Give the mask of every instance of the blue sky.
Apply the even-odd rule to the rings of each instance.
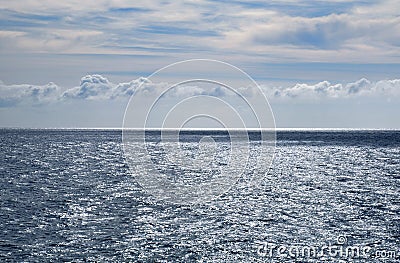
[[[344,0],[324,1],[196,1],[126,1],[122,0],[94,1],[0,1],[0,110],[1,126],[36,127],[119,127],[128,96],[109,97],[117,86],[138,85],[135,81],[170,63],[193,58],[205,58],[225,61],[241,68],[254,78],[264,89],[272,106],[278,127],[339,127],[400,128],[400,124],[396,117],[400,112],[399,85],[397,81],[400,77],[400,1],[348,1]],[[63,96],[84,88],[81,79],[89,75],[91,91],[97,96]],[[330,83],[322,88],[329,91],[336,85],[341,84],[340,93],[318,93],[318,88],[326,81]],[[356,82],[363,87],[355,94],[350,94],[348,88]],[[100,87],[96,81],[102,77],[108,82]],[[279,90],[285,95],[278,98],[273,91]],[[101,114],[105,117],[98,119],[97,114]],[[368,80],[368,84],[363,83],[362,79]],[[298,95],[292,96],[295,89]]]

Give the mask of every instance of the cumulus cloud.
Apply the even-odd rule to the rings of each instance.
[[[111,82],[105,77],[101,75],[88,75],[81,78],[80,85],[66,90],[51,82],[45,85],[31,85],[27,84],[13,85],[7,85],[0,80],[0,107],[12,107],[20,104],[31,105],[40,105],[48,103],[61,103],[71,101],[96,101],[119,100],[126,100],[135,94],[140,96],[159,95],[171,85],[167,83],[153,83],[148,79],[143,77],[127,82],[115,84]],[[263,85],[262,88],[267,97],[273,99],[302,99],[345,98],[367,96],[400,97],[400,79],[388,80],[384,80],[372,82],[367,79],[363,78],[355,82],[344,84],[339,83],[333,84],[328,81],[324,81],[314,84],[299,83],[289,87],[274,87],[270,88]],[[165,94],[166,97],[173,98],[183,98],[198,95],[206,95],[219,97],[230,96],[235,96],[232,92],[218,85],[211,86],[198,84],[199,85],[188,84],[183,85],[179,85],[168,90]],[[245,96],[252,96],[251,88],[241,88],[239,92]]]
[[[100,75],[87,75],[81,79],[80,86],[72,88],[67,90],[62,94],[62,98],[73,99],[103,99],[108,97],[110,92],[113,88],[113,84],[108,81],[108,79]]]
[[[93,74],[95,75],[87,75],[81,78],[80,85],[68,89],[62,88],[51,82],[45,85],[16,84],[12,85],[8,85],[0,81],[0,107],[16,106],[17,104],[38,105],[46,103],[62,102],[84,100],[100,101],[101,100],[109,100],[126,99],[135,94],[140,94],[145,96],[151,94],[159,93],[164,85],[163,83],[155,84],[151,83],[148,79],[143,77],[124,83],[115,84],[111,82],[105,77],[101,75]]]
[[[106,78],[100,75],[88,75],[83,77],[79,86],[66,90],[60,97],[64,99],[76,99],[99,100],[103,100],[124,98],[128,98],[134,94],[142,96],[155,95],[160,95],[165,90],[165,97],[185,97],[199,95],[207,95],[221,97],[227,94],[226,90],[220,86],[206,87],[201,86],[201,84],[197,85],[179,85],[175,87],[168,83],[152,83],[149,79],[142,77],[129,82],[116,84],[112,83]]]
[[[130,82],[115,84],[111,82],[106,78],[103,75],[88,75],[82,78],[79,86],[66,90],[61,96],[62,99],[74,99],[97,100],[105,100],[123,98],[128,98],[134,94],[138,93],[138,92],[145,95],[146,94],[155,92],[157,88],[157,84],[152,84],[147,78],[141,77],[135,80],[130,81]],[[141,87],[140,90],[137,88]]]
[[[267,88],[264,87],[264,91],[272,98],[347,98],[361,96],[385,96],[389,97],[396,96],[400,96],[400,79],[388,80],[383,80],[376,82],[372,82],[367,79],[363,78],[355,82],[344,84],[333,84],[327,81],[323,81],[315,84],[297,84],[291,87]]]
[[[5,107],[14,106],[22,102],[27,102],[31,104],[37,105],[49,102],[56,100],[58,96],[60,91],[60,87],[55,84],[51,82],[45,85],[31,85],[27,84],[15,85],[7,85],[0,81],[0,107]]]

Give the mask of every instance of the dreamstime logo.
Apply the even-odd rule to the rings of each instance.
[[[367,245],[349,245],[346,236],[338,236],[335,244],[328,243],[318,246],[304,245],[300,244],[280,245],[270,242],[263,242],[257,246],[257,255],[272,260],[269,262],[275,262],[274,259],[301,259],[305,260],[322,259],[333,259],[340,260],[337,262],[344,263],[353,262],[354,259],[361,259],[368,260],[366,259],[387,260],[396,260],[397,256],[396,250],[377,249],[376,247],[371,247]]]
[[[207,201],[228,191],[244,174],[249,182],[256,182],[265,175],[271,165],[275,148],[275,124],[273,114],[267,99],[255,81],[248,75],[238,68],[226,63],[213,60],[197,59],[175,63],[161,69],[150,75],[134,93],[126,108],[123,126],[123,145],[125,157],[131,171],[143,189],[160,200],[176,203],[197,203]],[[201,129],[192,130],[196,128],[212,128],[213,131]]]

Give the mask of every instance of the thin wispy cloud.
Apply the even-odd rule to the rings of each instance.
[[[7,52],[21,50],[35,52],[145,54],[163,53],[167,48],[169,54],[178,53],[217,54],[221,52],[239,52],[253,58],[275,55],[284,60],[300,59],[304,61],[341,61],[346,60],[392,62],[396,60],[392,55],[400,53],[399,41],[396,36],[400,34],[399,17],[400,7],[397,1],[316,1],[312,4],[308,1],[273,1],[266,3],[255,1],[177,1],[172,2],[142,1],[95,1],[77,2],[29,1],[23,4],[13,1],[1,1],[0,19],[2,24],[0,35],[0,45],[7,47]],[[365,51],[370,55],[365,59]]]

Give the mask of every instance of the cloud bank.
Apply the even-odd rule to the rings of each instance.
[[[101,75],[96,74],[83,76],[79,86],[67,89],[61,87],[51,82],[45,85],[29,85],[31,84],[7,85],[0,81],[0,107],[14,107],[20,105],[40,105],[50,103],[64,103],[70,101],[97,101],[120,100],[126,100],[135,94],[143,96],[151,94],[159,95],[166,88],[167,83],[152,83],[147,79],[142,77],[132,81],[115,84],[111,82],[105,77]],[[391,98],[396,97],[400,98],[400,79],[386,80],[381,80],[376,82],[372,82],[367,79],[363,78],[355,82],[343,84],[339,83],[336,84],[325,81],[314,84],[299,83],[289,87],[276,87],[260,86],[268,99],[322,99],[326,98],[339,99],[357,97],[384,97]],[[207,95],[221,97],[232,95],[225,88],[217,86],[213,87],[192,86],[179,86],[166,93],[167,97],[184,97],[198,95]],[[250,89],[250,91],[243,88],[243,92],[247,95],[252,94]]]
[[[388,80],[383,80],[376,82],[372,82],[367,79],[363,78],[355,82],[344,84],[333,84],[327,81],[323,81],[313,85],[305,84],[297,84],[291,87],[283,88],[271,88],[273,89],[263,88],[269,96],[275,98],[345,98],[366,96],[371,97],[377,96],[384,97],[400,97],[400,79]]]
[[[59,93],[61,89],[55,84],[51,82],[47,84],[42,86],[25,84],[19,85],[7,85],[0,81],[0,107],[7,107],[14,106],[20,103],[37,104],[41,104],[51,102],[57,99]]]

